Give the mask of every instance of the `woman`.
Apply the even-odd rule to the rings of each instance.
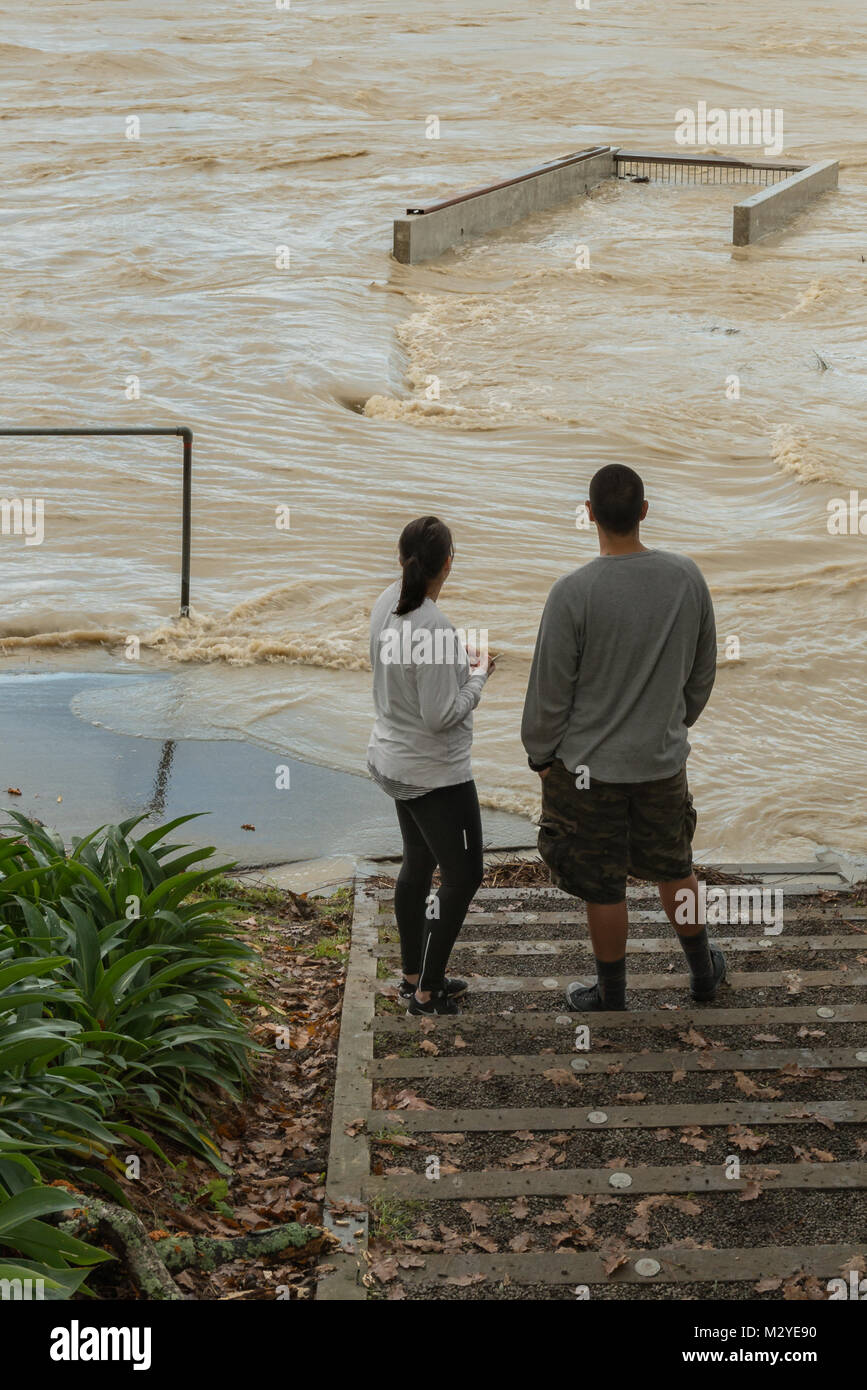
[[[395,890],[395,913],[400,936],[404,980],[399,991],[408,1001],[408,1014],[458,1014],[456,999],[467,992],[466,982],[445,976],[449,956],[483,874],[481,819],[471,764],[472,714],[494,665],[485,653],[468,652],[436,601],[452,566],[453,546],[450,531],[437,517],[425,516],[406,525],[398,543],[402,577],[379,596],[371,616],[370,649],[376,719],[368,748],[368,768],[372,777],[394,800],[403,842],[403,860]],[[437,865],[442,879],[438,894],[431,898],[432,876]]]

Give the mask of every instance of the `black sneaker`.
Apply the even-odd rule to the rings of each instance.
[[[576,982],[569,985],[565,992],[566,1005],[570,1010],[578,1012],[596,1012],[625,1011],[625,1004],[618,1007],[606,1004],[603,999],[597,983],[588,987]]]
[[[457,1000],[468,992],[468,985],[466,981],[453,977],[445,977],[445,990],[448,996]],[[410,983],[403,978],[397,990],[401,998],[409,999],[414,996],[417,986]]]
[[[460,1010],[453,998],[444,990],[432,992],[430,1000],[426,1003],[421,1003],[416,999],[414,990],[408,1003],[407,1014],[424,1016],[445,1015],[460,1015]]]
[[[711,945],[710,950],[713,972],[711,976],[700,976],[691,977],[690,990],[692,1000],[696,1002],[711,1002],[715,999],[718,987],[726,978],[726,964],[722,950],[718,947]]]

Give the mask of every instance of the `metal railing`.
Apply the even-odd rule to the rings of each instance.
[[[183,442],[181,586],[180,617],[188,617],[190,604],[191,522],[192,483],[192,430],[187,427],[128,427],[118,428],[0,428],[0,436],[11,437],[79,437],[102,436],[179,436]]]
[[[615,152],[615,171],[617,177],[681,183],[714,184],[747,183],[765,185],[779,182],[806,168],[804,162],[782,161],[767,162],[724,156],[677,156],[648,152],[620,151]]]

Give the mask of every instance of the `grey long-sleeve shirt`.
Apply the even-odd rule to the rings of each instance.
[[[591,780],[622,782],[658,780],[678,773],[690,751],[686,729],[695,723],[711,694],[716,670],[716,630],[711,596],[698,566],[688,557],[665,551],[645,550],[618,556],[600,556],[555,582],[544,608],[526,695],[521,736],[532,767],[545,766],[558,757],[571,771],[586,765]]]
[[[368,761],[382,777],[415,788],[433,789],[466,781],[472,777],[473,710],[479,703],[488,673],[471,669],[457,630],[431,599],[426,598],[419,608],[399,618],[393,613],[402,587],[398,581],[384,591],[373,606],[370,628],[370,657],[373,674],[373,696],[376,718],[368,747]]]

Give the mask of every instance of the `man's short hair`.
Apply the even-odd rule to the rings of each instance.
[[[596,520],[603,530],[619,535],[626,535],[634,531],[638,524],[644,499],[644,487],[642,479],[633,469],[621,464],[611,464],[603,467],[592,478],[589,490],[589,500]]]

